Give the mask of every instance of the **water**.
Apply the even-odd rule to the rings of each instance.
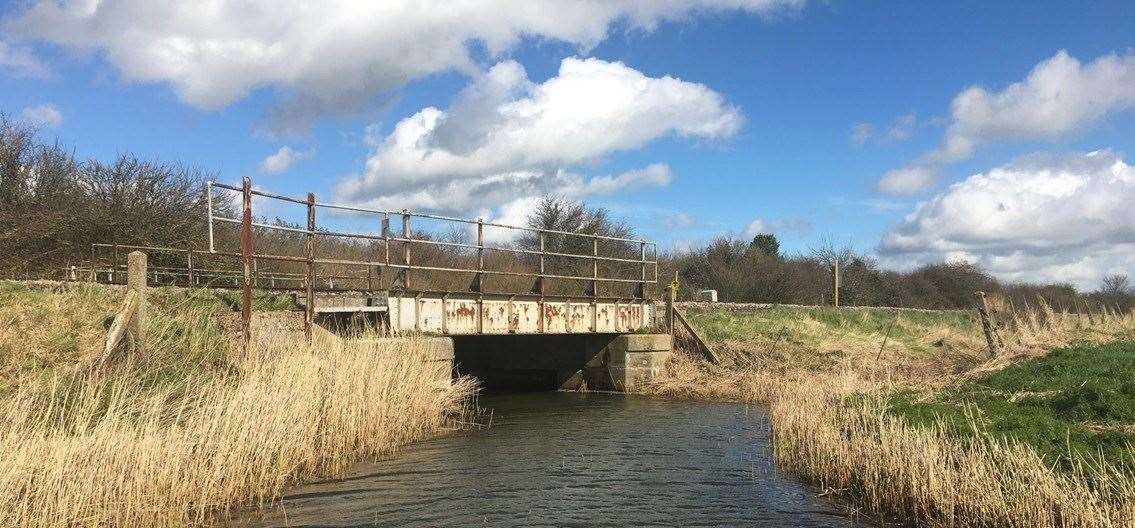
[[[768,422],[763,408],[737,404],[663,401],[627,395],[559,393],[536,393],[482,397],[480,405],[494,410],[491,427],[413,444],[389,460],[358,467],[344,478],[314,483],[291,490],[280,503],[236,522],[235,526],[612,526],[860,526],[839,507],[773,467],[768,440]]]

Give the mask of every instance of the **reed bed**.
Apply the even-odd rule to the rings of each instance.
[[[1048,467],[1030,446],[982,434],[975,424],[976,438],[961,439],[941,427],[914,427],[884,411],[884,399],[873,395],[855,405],[847,405],[844,393],[837,386],[821,383],[787,385],[771,406],[774,458],[781,467],[812,480],[823,489],[854,500],[870,510],[924,526],[1117,527],[1135,526],[1135,477],[1101,461],[1079,458],[1069,472],[1058,472]]]
[[[411,341],[385,347],[363,340],[329,340],[311,347],[289,337],[255,340],[255,349],[221,373],[198,372],[174,383],[139,382],[146,377],[138,365],[121,365],[105,371],[91,369],[80,375],[58,375],[47,381],[22,384],[0,404],[0,526],[28,527],[97,526],[174,526],[207,524],[242,505],[262,503],[280,495],[286,486],[308,478],[340,473],[359,460],[388,456],[401,445],[444,431],[463,418],[469,397],[475,389],[471,379],[448,382],[448,369],[427,361],[422,348]]]
[[[904,389],[933,393],[1062,347],[1079,344],[1098,344],[1135,339],[1135,314],[1103,309],[1090,313],[1058,312],[1042,302],[1016,310],[1004,304],[994,306],[999,354],[993,358],[971,324],[957,329],[936,324],[910,327],[898,341],[880,331],[890,325],[871,324],[861,312],[842,314],[820,326],[810,321],[786,325],[775,312],[772,320],[731,322],[721,316],[713,316],[730,325],[717,332],[727,344],[743,339],[736,329],[747,327],[766,333],[754,336],[757,346],[735,347],[732,366],[710,366],[682,353],[669,365],[670,376],[648,389],[655,395],[680,398],[736,400],[769,404],[775,460],[781,467],[819,485],[826,493],[849,499],[873,513],[912,524],[934,526],[1105,527],[1135,526],[1135,474],[1100,458],[1069,453],[1070,468],[1056,469],[1029,445],[983,432],[976,418],[971,420],[972,434],[960,436],[940,422],[933,427],[915,426],[887,411],[888,395]],[[789,325],[797,334],[783,336],[771,332]],[[821,344],[810,354],[807,348],[808,344]]]

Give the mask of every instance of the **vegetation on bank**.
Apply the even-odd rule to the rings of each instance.
[[[155,290],[150,297],[147,347],[140,353],[102,357],[102,325],[122,295],[114,288],[71,286],[45,289],[0,282],[0,367],[5,385],[0,402],[0,526],[28,527],[99,526],[176,526],[208,523],[236,507],[273,499],[295,481],[342,472],[358,461],[389,455],[397,446],[441,432],[461,420],[473,387],[471,379],[447,383],[449,370],[424,361],[426,353],[413,344],[381,345],[367,341],[328,339],[309,347],[298,334],[255,335],[247,352],[235,344],[225,318],[233,315],[223,301],[207,291]]]
[[[1135,450],[1131,443],[1133,403],[1131,385],[1135,378],[1135,314],[1110,311],[1071,313],[1052,310],[1042,302],[1035,307],[1004,314],[1000,331],[1004,344],[999,357],[990,359],[979,326],[964,312],[930,313],[908,311],[782,307],[749,313],[693,312],[690,319],[727,360],[719,368],[680,355],[671,366],[671,378],[651,388],[656,394],[674,397],[719,398],[769,403],[776,463],[826,490],[887,516],[930,526],[1130,526],[1135,520]]]
[[[1135,458],[1131,446],[1135,444],[1135,342],[1120,342],[1104,345],[1083,345],[1055,350],[1045,356],[1014,365],[935,392],[909,390],[895,393],[887,401],[888,413],[904,418],[908,424],[925,427],[938,427],[955,436],[969,437],[986,434],[1019,441],[1035,449],[1048,464],[1068,470],[1078,459],[1099,459],[1135,474]]]

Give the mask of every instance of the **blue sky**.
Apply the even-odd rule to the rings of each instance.
[[[277,12],[247,12],[241,24],[209,25],[209,13],[163,17],[144,2],[104,1],[95,12],[24,2],[6,8],[0,28],[0,112],[40,123],[43,135],[74,147],[82,156],[109,159],[122,152],[197,165],[230,182],[248,174],[259,187],[294,195],[313,189],[322,199],[393,205],[515,220],[535,193],[561,191],[608,208],[663,246],[697,245],[719,235],[775,231],[787,252],[803,252],[827,239],[850,244],[895,269],[951,258],[971,260],[1010,280],[1065,280],[1090,289],[1102,275],[1135,270],[1135,218],[1119,209],[1135,191],[1126,165],[1135,149],[1135,12],[1130,3],[844,2],[682,0],[640,11],[634,2],[615,2],[602,14],[550,4],[535,14],[503,15],[494,3],[455,20],[398,19],[398,12],[352,16],[351,1],[329,2],[327,18],[347,20],[341,29],[329,23],[313,28],[287,18],[291,3],[278,3]],[[515,102],[539,102],[539,86],[560,74],[568,58],[599,60],[581,63],[581,79],[599,70],[649,85],[625,113],[597,113],[576,129],[542,130],[517,122],[475,123],[479,111]],[[450,179],[453,165],[392,171],[391,159],[454,148],[452,142],[399,152],[382,152],[396,125],[429,107],[442,110],[456,138],[492,153],[455,161],[486,172]],[[489,173],[510,175],[490,199],[445,197],[446,182],[463,188],[492,180]],[[1070,210],[1072,233],[1028,220],[1056,207]],[[322,56],[266,60],[276,39]],[[448,50],[437,34],[464,40],[468,60],[433,56]],[[985,91],[965,114],[954,113],[955,98],[974,85]],[[271,175],[262,164],[284,146],[299,156]],[[546,111],[576,112],[570,93],[535,105]],[[505,93],[456,108],[466,87]],[[323,43],[328,29],[352,34],[353,49]],[[1058,167],[1076,182],[1067,193],[1049,193]],[[555,138],[541,158],[524,154],[543,132]],[[210,56],[212,38],[242,43]],[[973,146],[958,151],[942,147],[949,137]],[[655,122],[649,134],[625,117]],[[370,27],[367,16],[388,17]],[[989,201],[991,211],[968,208]]]

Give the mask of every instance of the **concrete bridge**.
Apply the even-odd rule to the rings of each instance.
[[[90,273],[99,282],[116,282],[122,275],[120,252],[140,249],[160,261],[150,265],[151,283],[240,289],[243,336],[250,336],[254,291],[288,292],[304,315],[304,330],[309,341],[317,326],[343,333],[365,326],[391,338],[408,335],[429,336],[438,361],[452,361],[457,372],[478,375],[489,387],[510,385],[526,388],[580,388],[634,391],[658,375],[671,349],[670,333],[662,333],[664,316],[655,299],[658,274],[657,245],[651,241],[590,233],[528,227],[404,211],[389,211],[317,202],[311,192],[303,199],[256,190],[246,177],[240,187],[211,182],[206,185],[208,248],[172,248],[93,244]],[[256,220],[252,206],[263,203],[304,208],[306,227]],[[317,211],[330,211],[332,220],[370,221],[379,231],[335,229],[317,224]],[[240,216],[234,217],[217,204],[240,202]],[[525,243],[490,243],[503,238]],[[485,236],[491,229],[509,236]],[[391,219],[400,221],[400,229],[391,229]],[[442,237],[447,232],[466,236]]]

